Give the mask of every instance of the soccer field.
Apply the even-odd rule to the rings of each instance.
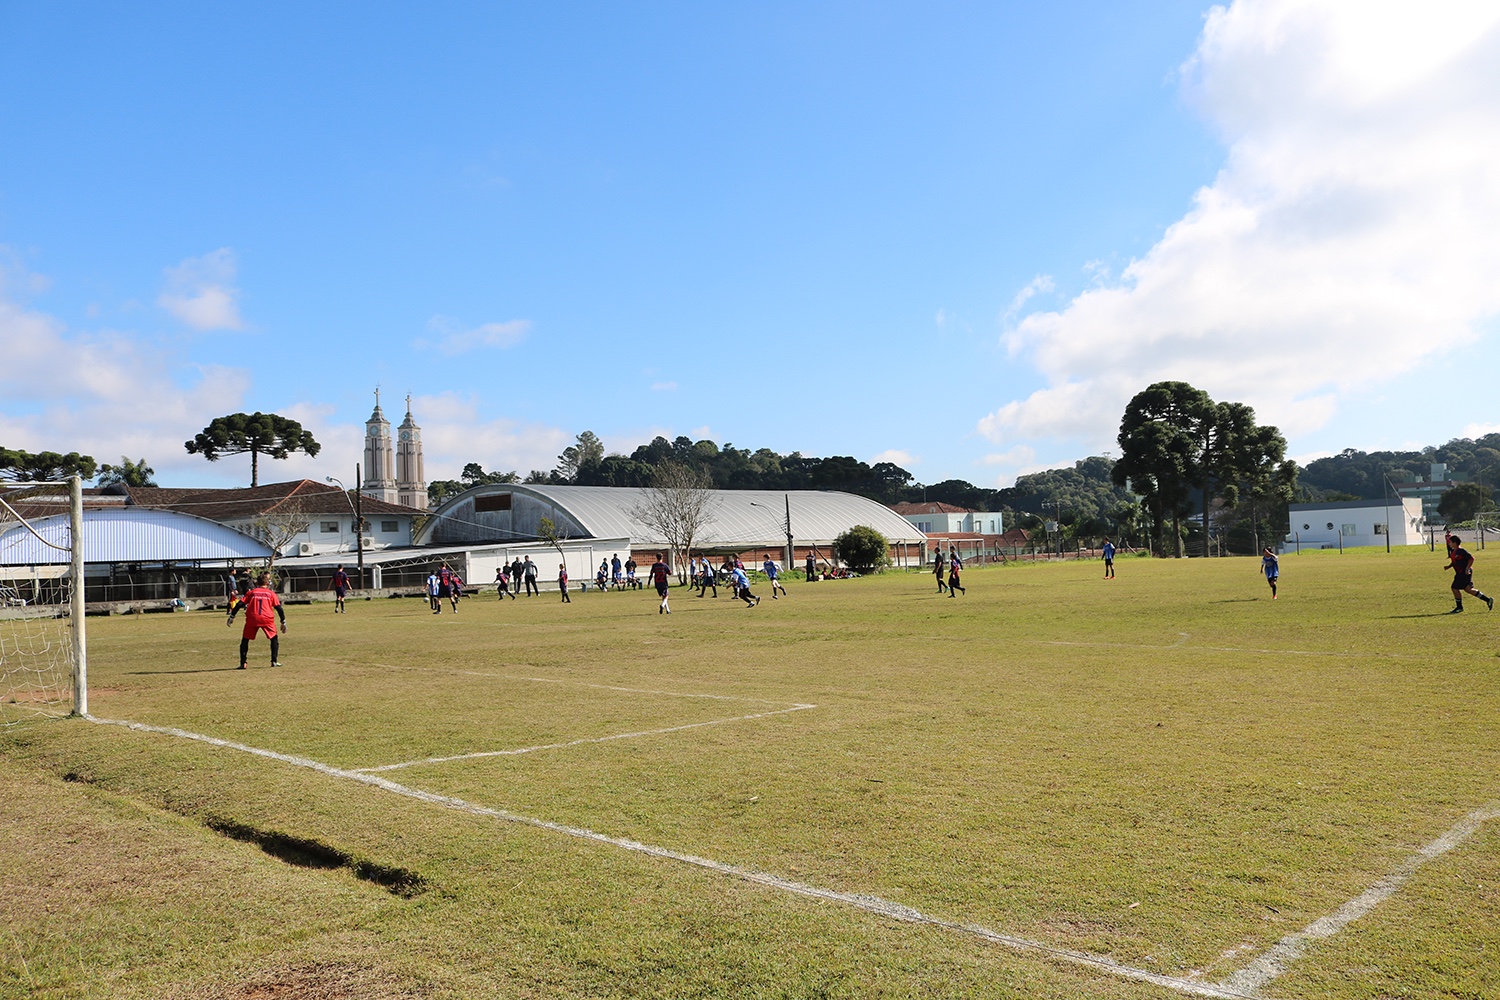
[[[412,599],[289,607],[281,669],[269,669],[265,640],[252,644],[251,671],[235,671],[238,635],[214,612],[90,619],[90,708],[96,720],[35,721],[0,731],[0,870],[5,880],[0,995],[36,997],[1186,997],[1500,997],[1500,618],[1472,599],[1452,617],[1443,557],[1424,550],[1283,555],[1281,598],[1273,602],[1254,560],[1121,560],[1111,583],[1097,561],[967,571],[965,597],[938,596],[931,575],[901,574],[800,586],[755,608],[674,589],[669,617],[649,591],[498,601],[489,593],[437,617]],[[1478,585],[1500,589],[1480,551]]]

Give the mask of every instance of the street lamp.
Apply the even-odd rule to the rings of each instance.
[[[795,559],[794,552],[794,541],[791,522],[789,494],[784,494],[785,508],[785,520],[783,526],[786,538],[786,546],[784,556],[784,570],[790,573]],[[755,506],[763,510],[769,510],[768,506],[749,500],[750,506]]]
[[[358,589],[364,590],[363,535],[361,476],[360,464],[356,464],[356,485],[353,502],[349,501],[349,492],[340,479],[331,476],[325,477],[327,482],[337,484],[346,497],[346,502],[350,502],[351,509],[354,514],[354,525],[356,537]]]

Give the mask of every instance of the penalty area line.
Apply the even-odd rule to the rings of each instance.
[[[469,814],[524,825],[653,857],[685,864],[796,895],[842,904],[888,919],[960,933],[995,944],[1115,976],[1165,987],[1181,994],[1232,1000],[1255,1000],[1251,995],[1231,987],[1180,978],[1124,965],[1108,957],[1062,949],[983,927],[929,916],[903,904],[872,895],[841,892],[787,879],[776,875],[577,827],[485,806],[407,786],[373,774],[339,768],[309,759],[170,727],[85,716],[92,723],[191,740],[304,768],[330,777],[352,781],[428,804]]]
[[[421,765],[485,758],[522,755],[540,751],[562,749],[590,744],[667,734],[699,728],[760,719],[815,708],[813,704],[796,704],[789,708],[735,717],[698,722],[650,730],[613,734],[601,737],[583,738],[562,742],[511,749],[477,752],[428,758],[353,770],[357,773],[370,774],[390,771]]]

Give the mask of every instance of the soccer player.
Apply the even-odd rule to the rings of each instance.
[[[512,600],[516,599],[516,595],[510,590],[508,572],[506,566],[503,565],[496,570],[497,598],[503,602],[506,596],[510,596]]]
[[[1278,558],[1270,547],[1264,547],[1261,568],[1270,588],[1274,601],[1278,596],[1277,592],[1279,573],[1279,562]]]
[[[1105,572],[1104,579],[1113,579],[1115,575],[1114,570],[1114,559],[1116,548],[1110,539],[1105,537],[1102,552],[1104,563]]]
[[[699,574],[699,598],[703,597],[709,589],[713,589],[713,597],[717,599],[717,574],[715,569],[711,564],[709,558],[705,555],[700,559]]]
[[[1475,588],[1473,584],[1472,573],[1474,557],[1462,547],[1459,539],[1455,536],[1449,539],[1449,562],[1444,568],[1454,570],[1454,577],[1451,587],[1455,602],[1455,608],[1448,613],[1453,614],[1464,612],[1462,597],[1464,593],[1470,594],[1485,602],[1489,610],[1493,610],[1494,600]]]
[[[226,620],[226,627],[231,627],[240,608],[244,608],[246,615],[240,646],[240,661],[238,669],[247,669],[249,644],[259,631],[264,631],[269,639],[271,667],[279,667],[279,641],[276,620],[280,618],[280,631],[284,634],[287,630],[283,607],[276,593],[270,589],[271,577],[270,572],[264,572],[259,575],[256,587],[250,589],[244,594],[242,602],[231,609]]]
[[[668,596],[670,569],[664,561],[662,553],[656,553],[656,559],[649,571],[653,583],[661,599],[659,607],[659,614],[665,613],[670,614]]]
[[[449,594],[452,610],[455,615],[458,610],[458,604],[464,593],[464,585],[462,580],[457,573],[451,573],[449,583],[450,588]]]
[[[345,599],[349,586],[349,578],[342,564],[339,564],[332,578],[330,589],[334,590],[336,596],[335,613],[346,613]]]
[[[813,553],[809,552],[806,558],[805,577],[805,582],[816,582],[817,578],[816,563],[816,559]]]
[[[731,571],[731,577],[735,591],[735,596],[745,601],[749,607],[756,607],[761,599],[751,592],[749,579],[742,566],[737,564]]]
[[[767,554],[762,568],[769,580],[772,590],[773,600],[777,599],[778,588],[782,594],[786,594],[786,590],[779,580],[779,568],[771,555]]]
[[[572,603],[568,591],[568,575],[565,563],[560,563],[559,570],[558,580],[562,603]]]
[[[432,612],[436,615],[441,613],[440,592],[440,579],[436,570],[429,573],[426,583],[427,591]]]
[[[955,597],[955,590],[966,594],[966,590],[961,584],[961,572],[964,566],[955,548],[951,548],[948,556],[949,570],[947,585],[949,597]]]
[[[945,561],[943,552],[939,546],[934,558],[934,571],[936,579],[938,593],[943,593],[945,589],[944,576]]]

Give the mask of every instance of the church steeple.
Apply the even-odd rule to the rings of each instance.
[[[391,428],[381,409],[379,398],[380,391],[378,385],[375,390],[375,407],[366,424],[363,485],[361,492],[365,495],[389,502],[397,502],[398,494]]]
[[[404,419],[399,428],[396,455],[396,471],[398,502],[408,506],[427,509],[428,503],[420,428],[416,424],[411,412],[411,395],[406,396],[407,410]]]

